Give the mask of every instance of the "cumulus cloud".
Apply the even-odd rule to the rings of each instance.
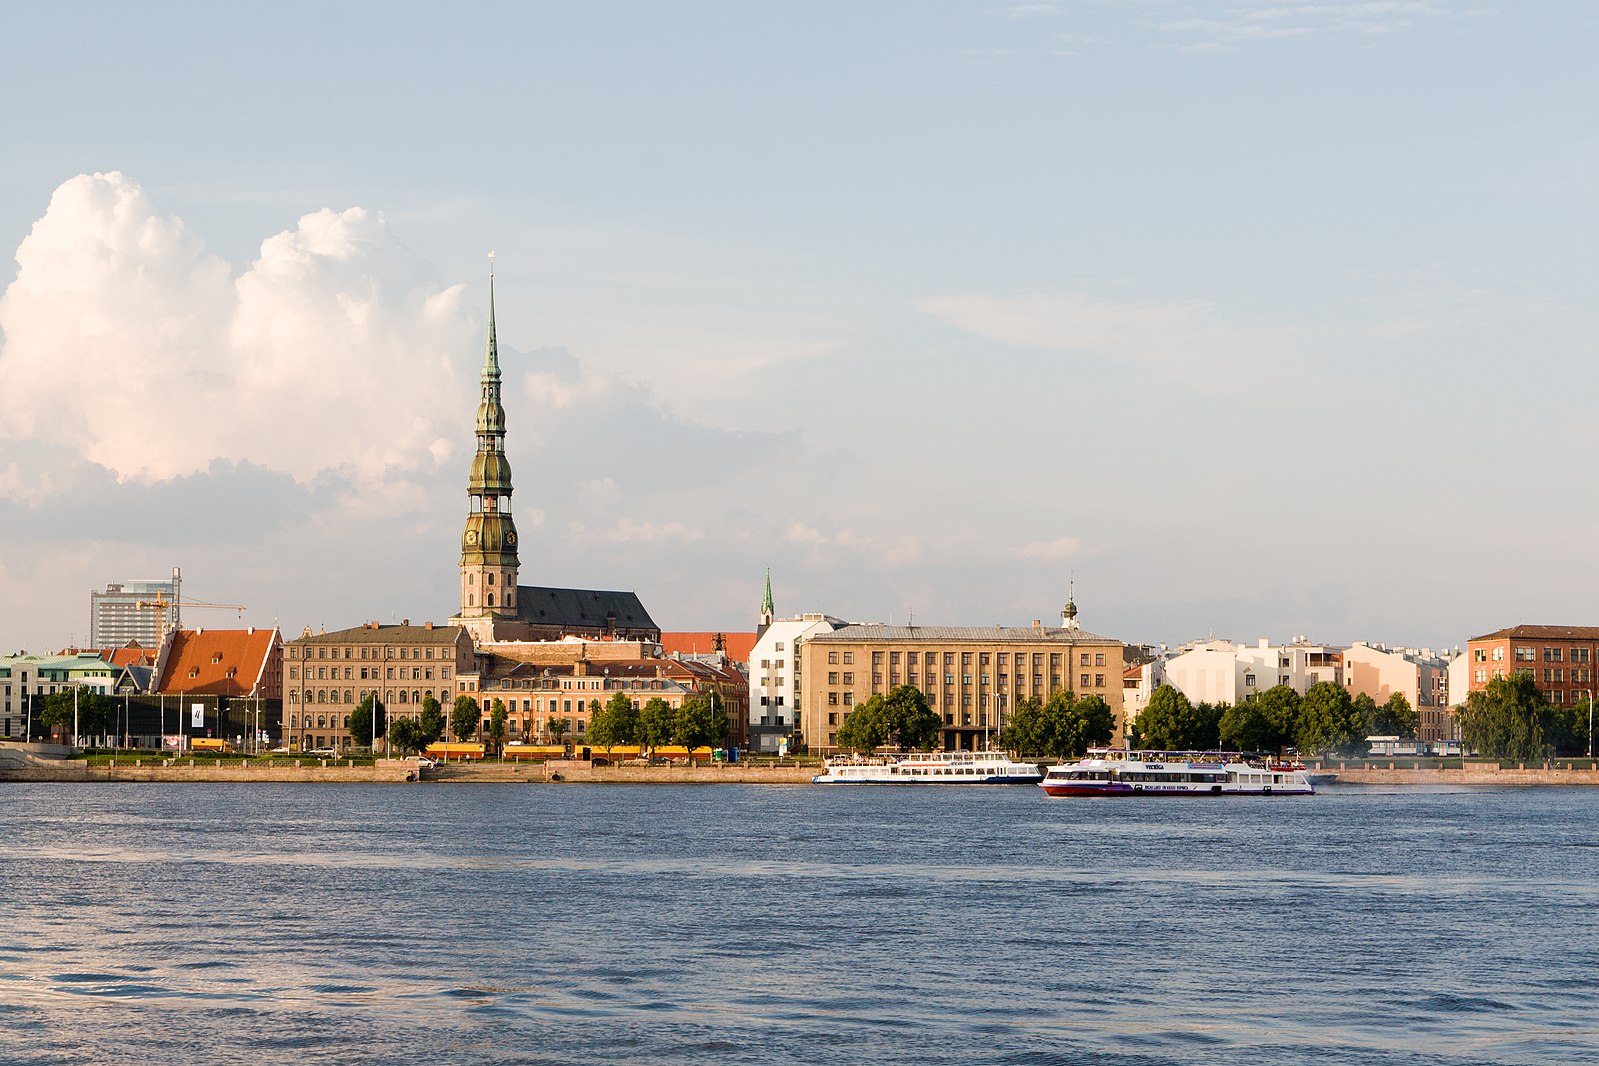
[[[369,479],[396,470],[430,469],[451,459],[450,433],[462,425],[473,395],[451,367],[472,335],[459,286],[441,286],[390,235],[381,216],[358,207],[307,214],[294,227],[263,240],[258,258],[240,270],[212,253],[183,219],[162,213],[134,180],[113,172],[79,176],[62,184],[16,253],[18,275],[0,299],[0,368],[10,400],[0,411],[0,438],[39,441],[70,450],[126,479],[158,481],[206,470],[214,460],[257,465],[307,481],[330,469]]]

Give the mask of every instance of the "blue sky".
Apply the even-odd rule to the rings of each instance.
[[[1597,590],[1581,576],[1599,525],[1590,398],[1596,394],[1596,8],[1592,3],[1106,3],[509,5],[38,6],[9,13],[0,46],[7,165],[0,169],[0,287],[0,648],[42,650],[86,637],[88,590],[184,566],[187,591],[288,630],[450,614],[486,294],[485,254],[493,248],[524,583],[634,588],[667,629],[745,628],[770,565],[781,613],[821,609],[847,618],[989,625],[1056,616],[1072,575],[1086,626],[1137,643],[1216,635],[1449,645],[1504,624],[1592,622]]]

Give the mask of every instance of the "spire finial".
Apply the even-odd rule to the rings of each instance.
[[[768,625],[775,619],[775,604],[773,596],[770,575],[770,567],[766,567],[765,587],[761,607],[762,623]]]
[[[495,253],[491,250],[488,254],[490,264],[489,281],[489,304],[485,358],[483,373],[485,378],[498,379],[500,374],[498,361],[494,296],[494,265]]]

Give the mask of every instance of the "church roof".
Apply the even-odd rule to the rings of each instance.
[[[602,629],[614,618],[615,627],[621,629],[660,631],[636,594],[631,592],[557,588],[519,585],[517,591],[518,619],[529,624],[561,627],[578,630]]]
[[[232,696],[241,696],[254,692],[263,681],[279,637],[276,629],[251,629],[247,630],[180,630],[175,633],[162,676],[157,684],[157,691]]]

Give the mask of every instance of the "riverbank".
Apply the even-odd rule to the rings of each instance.
[[[1311,771],[1337,774],[1337,783],[1345,785],[1377,785],[1528,786],[1599,786],[1599,769],[1562,766],[1558,764],[1506,767],[1490,763],[1469,763],[1462,767],[1401,767],[1394,765],[1352,764],[1331,761],[1310,764]]]

